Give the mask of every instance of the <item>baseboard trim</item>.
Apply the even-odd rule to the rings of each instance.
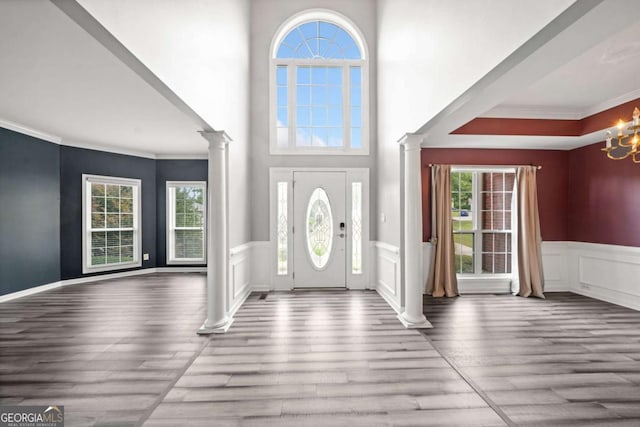
[[[380,295],[395,312],[399,315],[403,312],[402,311],[400,307],[396,304],[392,297],[382,290],[380,286],[375,286],[373,289]]]
[[[207,267],[155,267],[150,268],[106,274],[63,280],[46,284],[0,296],[0,303],[6,302],[58,288],[72,285],[92,283],[112,279],[156,273],[166,273],[170,272],[175,273],[182,272],[180,273],[207,272]]]

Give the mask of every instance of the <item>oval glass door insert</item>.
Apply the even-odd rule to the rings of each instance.
[[[331,208],[327,194],[323,189],[318,187],[312,193],[308,204],[306,218],[306,236],[308,252],[313,266],[318,270],[325,267],[330,257],[333,243],[333,222]]]

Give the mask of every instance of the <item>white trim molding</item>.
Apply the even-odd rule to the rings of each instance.
[[[634,309],[640,311],[640,248],[624,246],[578,242],[569,242],[568,247],[570,290],[575,293]]]

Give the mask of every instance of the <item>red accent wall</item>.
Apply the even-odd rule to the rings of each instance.
[[[575,241],[640,247],[640,164],[635,164],[629,159],[617,161],[608,159],[601,150],[603,142],[569,151],[569,167],[570,173],[568,187],[569,210],[570,214],[568,222],[568,240]]]
[[[421,152],[422,163],[423,233],[423,241],[429,241],[431,234],[431,219],[430,172],[429,163],[461,165],[540,165],[544,168],[538,171],[538,196],[542,238],[546,241],[568,241],[567,224],[569,206],[567,198],[568,181],[569,151],[544,150],[476,149],[457,149],[423,148]]]

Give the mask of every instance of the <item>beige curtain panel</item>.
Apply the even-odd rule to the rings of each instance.
[[[459,295],[455,267],[454,242],[453,238],[451,204],[451,165],[432,165],[433,195],[432,202],[434,206],[433,213],[435,217],[435,229],[431,232],[436,236],[432,241],[435,245],[435,253],[427,285],[427,293],[435,297],[454,297]]]
[[[537,168],[533,166],[526,166],[517,168],[517,248],[517,295],[524,297],[534,296],[540,298],[544,298],[544,280],[541,250],[541,236],[537,196],[536,173]]]

